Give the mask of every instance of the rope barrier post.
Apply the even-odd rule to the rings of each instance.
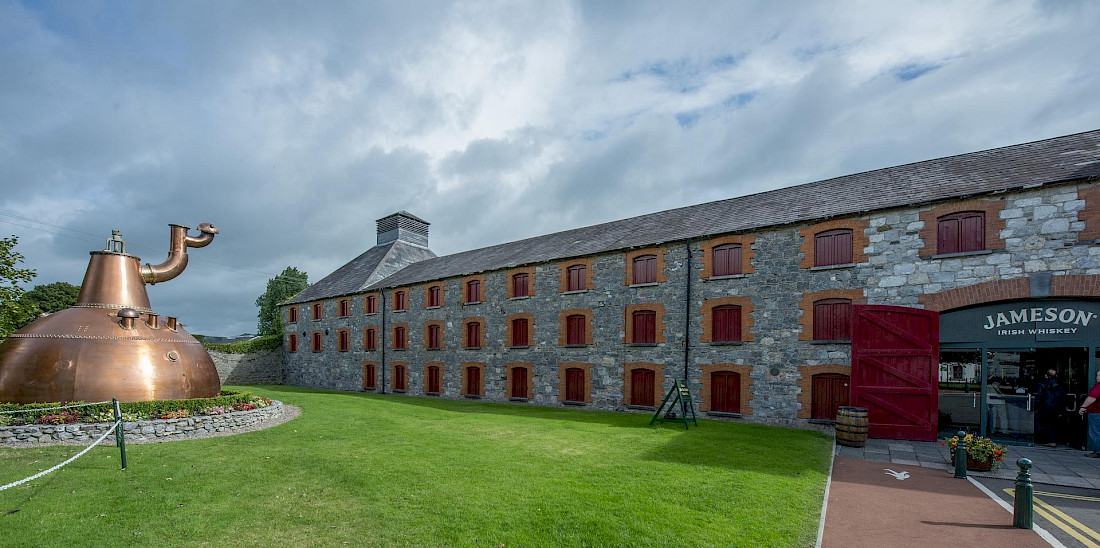
[[[116,439],[116,445],[120,448],[121,458],[121,466],[122,470],[126,470],[127,464],[122,415],[119,402],[116,398],[112,398],[113,410],[116,427],[115,433]]]

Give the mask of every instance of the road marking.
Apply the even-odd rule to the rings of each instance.
[[[1038,495],[1042,495],[1050,497],[1062,498],[1074,500],[1079,500],[1095,502],[1100,502],[1100,497],[1092,497],[1060,493],[1034,491],[1034,494]]]
[[[1033,502],[1037,505],[1033,507],[1034,512],[1047,520],[1089,548],[1100,548],[1100,546],[1074,529],[1073,527],[1077,528],[1094,539],[1100,540],[1100,535],[1091,529],[1044,501],[1038,498],[1033,496]],[[1004,492],[1014,499],[1014,488],[1005,488]]]

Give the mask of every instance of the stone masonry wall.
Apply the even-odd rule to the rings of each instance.
[[[285,380],[286,361],[287,353],[281,349],[263,351],[241,354],[226,353],[213,350],[208,351],[215,364],[222,384],[240,385],[251,384],[283,384]]]

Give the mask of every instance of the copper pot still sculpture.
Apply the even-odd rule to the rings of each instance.
[[[188,262],[187,247],[199,248],[210,244],[218,230],[212,225],[205,223],[198,226],[199,236],[189,236],[187,226],[171,225],[170,251],[166,261],[158,265],[140,265],[140,259],[125,252],[125,245],[118,231],[113,231],[104,251],[93,251],[76,304],[69,308],[40,318],[11,335],[0,346],[0,402],[22,403],[72,401],[98,402],[117,398],[121,401],[141,401],[211,397],[220,394],[220,380],[214,363],[199,341],[186,332],[174,316],[162,319],[151,308],[145,285],[168,281],[182,273]]]

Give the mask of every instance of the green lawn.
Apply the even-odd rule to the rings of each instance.
[[[248,387],[250,391],[303,408],[301,417],[281,426],[244,435],[128,447],[128,471],[120,471],[118,450],[112,445],[98,447],[62,470],[26,485],[0,492],[0,543],[6,546],[227,545],[327,546],[336,545],[487,546],[809,546],[814,542],[829,462],[830,439],[818,433],[708,420],[687,432],[679,425],[647,426],[650,416],[435,399],[341,393],[278,386]],[[80,449],[72,446],[24,449],[0,448],[0,485],[59,463]]]

